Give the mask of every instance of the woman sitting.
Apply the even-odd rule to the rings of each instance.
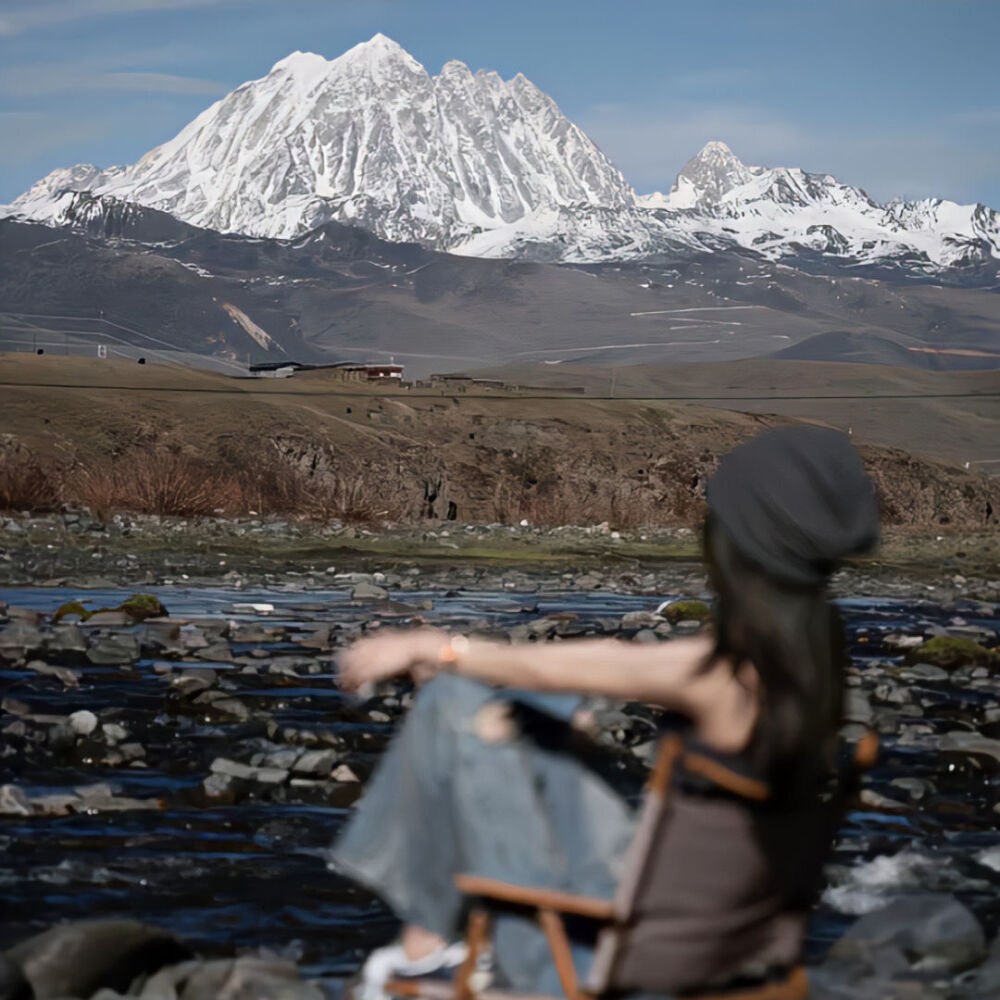
[[[457,872],[607,899],[613,897],[634,825],[633,811],[568,735],[576,694],[657,704],[683,723],[686,741],[731,770],[750,776],[770,789],[766,805],[752,806],[694,786],[678,788],[664,842],[638,901],[638,917],[611,972],[613,992],[685,993],[764,981],[787,972],[800,958],[806,919],[833,831],[821,801],[828,795],[842,716],[844,656],[839,618],[825,587],[840,558],[870,548],[877,539],[877,503],[859,457],[844,435],[817,427],[770,430],[725,456],[708,486],[704,546],[709,578],[717,596],[713,629],[708,634],[649,645],[596,638],[509,646],[424,629],[363,638],[342,655],[340,680],[347,691],[405,673],[424,685],[335,848],[335,864],[384,898],[405,924],[400,942],[372,953],[361,972],[360,997],[373,1000],[391,976],[423,974],[460,961],[459,928],[464,902],[452,883]],[[498,978],[515,991],[560,994],[544,938],[531,921],[510,912],[496,920],[493,957]],[[586,969],[594,943],[582,926],[573,932],[577,969]]]

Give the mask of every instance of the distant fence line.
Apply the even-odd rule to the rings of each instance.
[[[0,350],[41,354],[46,353],[78,357],[117,358],[144,363],[160,363],[183,367],[196,367],[231,374],[246,375],[246,367],[223,358],[179,350],[167,341],[106,316],[100,317],[50,315],[5,312],[0,314]],[[64,321],[99,324],[103,329],[68,329],[37,323],[32,320]],[[137,344],[109,331],[109,326],[144,341]]]

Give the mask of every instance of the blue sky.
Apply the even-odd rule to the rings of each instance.
[[[0,202],[7,202],[55,166],[128,163],[171,136],[212,101],[247,79],[264,76],[274,62],[298,48],[332,57],[379,31],[396,39],[434,73],[451,57],[509,76],[521,71],[555,99],[566,114],[589,133],[640,192],[668,188],[683,163],[711,138],[726,141],[745,162],[829,172],[879,198],[933,195],[1000,206],[1000,85],[997,72],[1000,0],[471,0],[0,0]]]

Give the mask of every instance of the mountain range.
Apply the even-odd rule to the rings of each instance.
[[[228,234],[294,240],[330,222],[361,228],[381,239],[467,256],[575,263],[661,261],[730,251],[763,261],[788,263],[807,271],[894,274],[990,287],[1000,276],[1000,216],[990,208],[935,199],[878,203],[862,191],[824,174],[744,165],[723,142],[710,142],[684,166],[670,192],[637,196],[624,177],[585,133],[562,114],[554,101],[520,74],[506,81],[494,72],[472,72],[461,61],[448,62],[436,77],[385,35],[377,35],[334,60],[299,51],[278,62],[264,78],[243,84],[207,109],[173,138],[130,165],[103,169],[85,164],[54,171],[2,210],[0,215],[54,226],[79,225],[96,216],[120,215],[122,203],[156,209],[192,226]]]

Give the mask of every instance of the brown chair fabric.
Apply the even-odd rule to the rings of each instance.
[[[616,991],[678,992],[732,979],[743,973],[777,967],[791,967],[798,960],[804,917],[787,915],[771,881],[768,864],[755,838],[751,816],[744,805],[732,799],[693,796],[675,790],[669,802],[645,870],[637,898],[610,972],[609,986]]]

